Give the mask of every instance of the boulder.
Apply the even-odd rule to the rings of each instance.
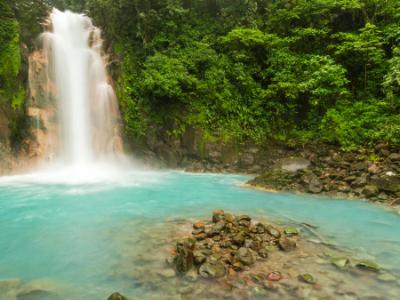
[[[357,179],[353,181],[352,186],[362,187],[363,186],[366,184],[367,184],[368,180],[368,175],[366,173],[362,173]]]
[[[200,265],[204,263],[206,261],[208,254],[209,256],[210,251],[205,249],[203,250],[197,250],[193,252],[194,262],[196,265]]]
[[[296,247],[297,246],[295,241],[291,239],[285,237],[281,239],[280,239],[278,244],[281,250],[286,251],[290,251],[295,249]]]
[[[257,223],[255,226],[256,233],[263,234],[265,232],[265,228],[264,224],[260,223]]]
[[[223,231],[225,227],[225,223],[223,222],[219,222],[215,224],[214,224],[207,233],[207,236],[212,237],[218,235]]]
[[[250,227],[251,223],[251,218],[247,215],[241,215],[236,218],[236,220],[238,225],[244,227]]]
[[[265,246],[264,248],[261,248],[258,252],[258,254],[260,257],[265,259],[268,258],[268,250]]]
[[[351,169],[354,171],[366,171],[368,168],[368,166],[367,162],[363,161],[359,162],[358,162],[351,165]]]
[[[239,247],[243,245],[246,239],[246,233],[243,231],[241,231],[238,233],[234,236],[233,236],[232,240],[235,245],[239,246]]]
[[[266,229],[269,235],[270,235],[275,238],[280,238],[281,234],[276,228],[270,225],[268,225]]]
[[[367,185],[363,188],[362,193],[365,197],[369,198],[378,195],[379,191],[379,188],[375,185],[370,184],[372,185]]]
[[[390,192],[391,193],[395,193],[400,192],[400,177],[398,176],[387,176],[383,177],[380,177],[372,180],[372,183],[377,186],[380,191]]]
[[[304,158],[300,157],[293,157],[289,158],[286,158],[284,159],[280,162],[282,170],[290,172],[294,172],[308,168],[310,164],[310,161]]]
[[[400,153],[392,153],[387,157],[392,161],[400,161]]]
[[[241,247],[236,253],[235,255],[235,259],[240,262],[244,265],[247,266],[254,264],[256,260],[256,258],[252,250],[248,249],[250,248]]]
[[[193,265],[193,250],[195,242],[195,240],[191,238],[186,238],[188,239],[179,240],[176,247],[177,253],[174,260],[175,267],[178,273],[186,273]]]
[[[218,210],[214,210],[213,213],[212,221],[215,223],[216,223],[223,220],[224,218],[224,211],[220,209]]]
[[[225,221],[229,223],[233,223],[235,219],[235,218],[232,214],[228,213],[226,213],[225,216]]]
[[[200,229],[204,229],[205,227],[205,225],[203,221],[197,221],[197,222],[193,224],[193,228],[197,230]]]
[[[322,191],[322,184],[320,180],[316,178],[313,178],[310,182],[309,186],[308,187],[309,192],[314,193],[321,193]]]

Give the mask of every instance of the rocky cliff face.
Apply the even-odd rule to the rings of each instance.
[[[195,172],[235,172],[258,173],[264,166],[269,164],[272,157],[266,157],[262,148],[250,143],[241,144],[235,141],[225,141],[221,139],[213,138],[209,138],[204,135],[201,129],[189,128],[180,136],[176,137],[168,134],[168,129],[159,127],[153,127],[144,138],[129,141],[135,155],[151,164],[164,167],[181,168]]]
[[[9,119],[6,112],[2,110],[0,110],[0,175],[3,175],[8,173],[13,167],[13,161],[11,153],[12,152],[11,150],[9,138],[10,133],[9,126]]]
[[[51,160],[54,156],[59,143],[58,136],[58,125],[56,121],[57,117],[56,102],[56,96],[57,90],[53,80],[49,77],[47,56],[41,51],[34,51],[29,58],[29,84],[30,96],[27,102],[27,115],[32,120],[30,130],[33,137],[29,144],[29,157],[33,164],[37,164],[46,161]]]
[[[142,139],[131,140],[131,147],[136,156],[151,164],[164,167],[181,168],[191,172],[224,172],[258,174],[269,168],[282,158],[292,156],[297,156],[304,150],[301,148],[293,148],[278,142],[270,141],[261,145],[257,145],[251,142],[226,141],[222,138],[211,138],[204,135],[201,129],[191,128],[187,129],[180,137],[169,136],[167,128],[155,127]]]
[[[29,64],[29,86],[25,101],[24,115],[20,116],[23,118],[23,128],[14,128],[15,133],[10,131],[13,125],[10,116],[11,112],[0,110],[0,153],[1,157],[0,168],[0,174],[3,175],[23,172],[36,166],[42,162],[51,159],[57,145],[57,126],[54,120],[56,119],[55,100],[55,96],[56,90],[49,77],[47,79],[46,61],[43,55],[40,51],[36,51],[28,55],[27,60]],[[12,145],[12,134],[19,134],[18,145]]]

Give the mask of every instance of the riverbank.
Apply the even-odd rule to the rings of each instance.
[[[383,203],[386,205],[396,207],[400,205],[400,181],[399,172],[400,154],[389,151],[385,145],[379,145],[374,152],[364,153],[347,153],[336,151],[329,151],[328,155],[322,155],[314,153],[305,157],[303,156],[283,158],[274,165],[264,171],[253,179],[248,181],[248,185],[259,188],[282,191],[306,193],[329,196],[338,198],[361,199],[365,199],[377,203]]]
[[[366,199],[373,202],[384,203],[389,206],[400,205],[400,150],[385,144],[378,144],[374,147],[353,151],[344,151],[338,146],[327,144],[289,144],[271,140],[261,144],[256,144],[249,142],[224,141],[218,138],[212,139],[205,137],[201,130],[195,129],[188,129],[179,137],[169,136],[166,130],[159,128],[142,139],[130,141],[134,156],[155,167],[164,168],[182,169],[188,172],[209,173],[232,173],[253,175],[257,177],[248,183],[254,186],[275,190],[316,194],[340,198],[349,198]]]

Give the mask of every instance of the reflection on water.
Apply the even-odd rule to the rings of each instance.
[[[171,248],[176,233],[186,229],[185,225],[170,221],[179,218],[197,218],[207,216],[215,208],[220,207],[233,212],[245,212],[255,216],[264,216],[279,222],[308,223],[318,227],[317,233],[325,240],[351,250],[359,257],[374,259],[394,272],[400,272],[400,235],[400,216],[363,202],[322,199],[287,194],[258,192],[240,188],[236,185],[247,178],[242,176],[212,175],[190,175],[177,172],[126,172],[118,175],[122,183],[97,181],[80,184],[53,182],[48,184],[25,178],[9,179],[0,181],[0,279],[17,278],[20,282],[0,283],[0,290],[20,295],[18,299],[35,299],[27,297],[41,297],[35,292],[27,293],[27,287],[40,280],[58,291],[60,299],[103,299],[116,290],[136,297],[160,299],[163,294],[168,300],[179,294],[192,293],[193,283],[183,278],[175,278],[165,267],[165,260]],[[324,267],[324,263],[313,255],[300,262],[306,268],[319,260],[318,277],[324,289],[324,281],[330,276],[332,282],[340,281],[340,289],[344,291],[354,289],[354,279],[342,274],[335,275],[329,264]],[[365,295],[374,295],[378,292],[389,300],[393,292],[399,293],[399,282],[382,282],[369,274],[361,278],[365,284],[357,284]],[[194,286],[197,293],[217,293],[222,289],[208,289],[208,284],[197,280]],[[332,293],[339,289],[326,283],[324,292]],[[309,293],[306,286],[301,293]],[[252,291],[251,297],[256,297],[256,291]]]

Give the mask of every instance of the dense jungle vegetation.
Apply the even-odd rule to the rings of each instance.
[[[271,138],[284,141],[305,143],[319,141],[338,144],[347,149],[367,147],[381,141],[400,146],[400,1],[396,0],[84,0],[78,1],[0,0],[0,101],[12,111],[23,109],[23,100],[26,94],[26,59],[23,54],[34,46],[34,38],[41,30],[40,23],[51,6],[84,12],[94,19],[94,23],[103,29],[111,60],[111,67],[116,84],[127,137],[143,137],[150,127],[158,124],[170,129],[171,134],[179,135],[188,127],[202,128],[208,136],[222,139],[249,140],[262,143]]]

